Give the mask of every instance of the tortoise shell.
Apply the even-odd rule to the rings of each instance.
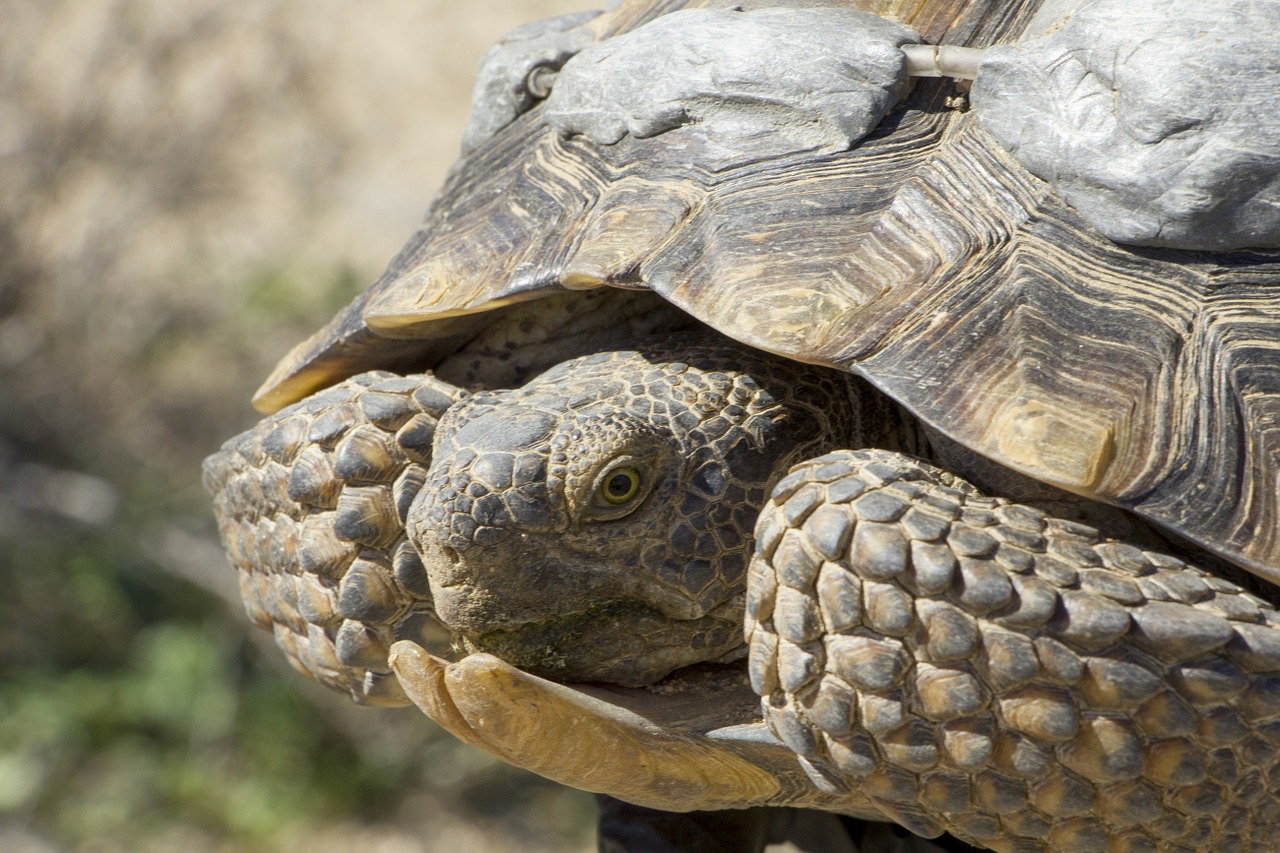
[[[731,337],[771,352],[860,374],[939,430],[987,457],[1046,482],[1132,510],[1276,583],[1280,576],[1280,253],[1218,253],[1125,247],[1107,240],[955,105],[955,83],[919,81],[905,102],[851,150],[811,150],[776,156],[703,157],[694,143],[671,144],[679,131],[604,146],[550,129],[539,106],[524,114],[458,162],[423,224],[384,274],[326,327],[288,355],[261,389],[255,405],[269,412],[345,377],[373,368],[430,367],[507,306],[561,291],[613,287],[650,290]],[[1041,5],[1037,0],[861,0],[845,4],[912,26],[929,42],[981,47],[1020,39]],[[730,5],[677,0],[627,0],[589,23],[601,41],[681,8]],[[751,8],[816,4],[775,1],[732,5]]]

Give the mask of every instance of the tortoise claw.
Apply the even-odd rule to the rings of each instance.
[[[450,663],[427,652],[421,645],[408,641],[400,641],[392,645],[389,656],[389,664],[411,701],[427,716],[458,739],[502,757],[485,743],[484,738],[475,731],[454,703],[446,684],[446,674]]]

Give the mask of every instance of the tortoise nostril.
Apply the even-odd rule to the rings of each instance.
[[[442,546],[441,551],[444,558],[448,561],[450,565],[457,565],[460,561],[460,556],[457,550],[449,546]]]

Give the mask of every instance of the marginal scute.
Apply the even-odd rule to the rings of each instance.
[[[561,283],[568,289],[584,289],[627,280],[643,260],[674,230],[681,225],[697,202],[697,198],[684,198],[679,192],[650,181],[623,178],[602,196],[592,217],[582,228],[577,241],[577,248],[564,262]]]

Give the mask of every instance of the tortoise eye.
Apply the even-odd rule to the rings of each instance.
[[[612,505],[620,505],[632,500],[639,493],[641,485],[641,474],[636,468],[629,466],[624,466],[613,470],[603,478],[600,487],[600,494],[606,502]]]

